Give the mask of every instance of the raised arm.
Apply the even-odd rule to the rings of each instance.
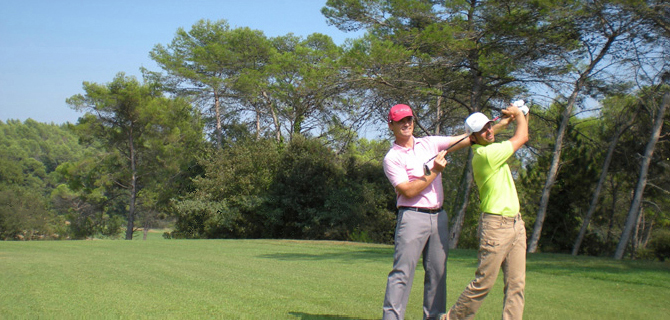
[[[527,116],[524,116],[523,112],[519,108],[515,106],[511,106],[502,112],[505,114],[510,114],[510,118],[513,117],[516,122],[516,130],[513,136],[509,140],[512,144],[514,151],[516,151],[523,145],[527,142],[529,138],[528,133],[528,121]]]
[[[467,140],[468,133],[464,133],[464,134],[453,137],[458,141],[456,144],[449,147],[449,152],[457,151],[458,150],[462,149],[471,145],[471,144],[468,138]]]
[[[502,117],[500,121],[494,125],[493,126],[493,130],[494,134],[497,134],[507,128],[512,121],[514,121],[514,115],[509,115],[505,114],[504,109],[503,112],[504,117]]]

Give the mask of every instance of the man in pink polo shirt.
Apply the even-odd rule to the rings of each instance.
[[[442,207],[444,198],[441,174],[447,163],[445,149],[456,143],[450,150],[457,150],[470,145],[467,139],[457,142],[468,134],[457,136],[430,136],[419,138],[413,136],[414,127],[413,114],[410,106],[399,104],[392,107],[388,115],[388,125],[395,137],[395,142],[385,157],[383,163],[385,174],[396,190],[398,214],[395,236],[395,248],[393,268],[388,277],[383,308],[383,319],[403,319],[410,293],[416,266],[422,255],[425,272],[424,286],[423,315],[424,319],[434,319],[446,311],[446,262],[448,254],[448,217]],[[437,153],[430,167],[430,175],[424,175],[423,164]]]

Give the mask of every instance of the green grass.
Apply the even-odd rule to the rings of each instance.
[[[391,267],[393,250],[392,246],[337,242],[270,240],[163,240],[158,233],[151,233],[146,241],[101,240],[79,241],[0,242],[0,319],[81,319],[85,318],[168,319],[380,319],[387,274]],[[536,254],[528,257],[525,319],[661,319],[670,315],[670,265],[666,263],[637,262],[564,255]],[[452,250],[448,264],[448,305],[452,304],[473,276],[476,265],[476,252],[471,250]],[[499,319],[502,302],[502,275],[479,311],[477,319]],[[421,319],[422,282],[423,271],[418,269],[406,319]]]

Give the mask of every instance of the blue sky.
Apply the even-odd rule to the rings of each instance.
[[[170,44],[179,26],[188,30],[199,19],[226,20],[232,28],[247,27],[263,31],[266,36],[271,37],[292,33],[303,37],[316,32],[330,35],[337,44],[360,35],[343,33],[333,26],[328,26],[325,18],[320,11],[326,0],[152,0],[119,0],[113,1],[91,0],[0,0],[0,120],[17,119],[23,121],[29,118],[40,122],[61,124],[67,122],[75,123],[82,114],[69,108],[64,99],[76,94],[83,93],[82,82],[109,83],[119,71],[141,78],[140,66],[156,71],[160,70],[149,57],[149,53],[156,44]]]

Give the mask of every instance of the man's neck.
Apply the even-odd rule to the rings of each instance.
[[[414,137],[412,136],[408,137],[396,137],[395,143],[400,146],[406,148],[412,148],[414,144]]]

